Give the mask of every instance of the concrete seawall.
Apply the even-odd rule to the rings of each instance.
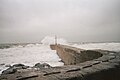
[[[86,51],[81,49],[70,47],[71,46],[60,45],[54,46],[56,45],[51,45],[51,48],[55,50],[57,50],[57,52],[60,57],[64,62],[66,64],[65,66],[49,68],[39,69],[23,69],[17,70],[17,72],[10,74],[2,75],[0,78],[0,80],[120,80],[120,53],[116,52],[101,50],[92,50],[93,52],[94,53],[92,54],[90,52],[90,56],[93,57],[91,56],[94,54],[96,56],[92,58],[90,58],[87,57],[87,59],[85,58],[84,60],[84,54],[83,57],[79,57],[77,60],[74,60],[74,56],[78,57],[75,55],[78,54],[82,54],[81,51]],[[76,64],[74,65],[66,65],[68,64]],[[85,55],[89,56],[87,52],[86,53]],[[80,60],[81,61],[77,61],[79,58]],[[72,58],[70,61],[69,58]],[[82,58],[82,61],[81,59]]]
[[[95,59],[100,57],[104,54],[99,53],[101,52],[90,50],[85,50],[77,48],[64,45],[50,45],[51,49],[56,50],[58,55],[66,65],[72,65],[87,61]]]

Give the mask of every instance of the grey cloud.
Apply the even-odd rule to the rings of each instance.
[[[71,42],[78,41],[120,41],[120,37],[119,39],[118,37],[120,33],[119,31],[120,21],[120,1],[118,0],[0,0],[0,42],[37,42],[41,40],[44,36],[49,35],[57,35],[65,38],[69,41]]]

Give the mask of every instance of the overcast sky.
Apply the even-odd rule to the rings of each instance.
[[[104,41],[120,41],[120,0],[0,0],[0,43],[23,42],[39,42],[46,36],[52,36],[56,35],[59,37],[65,38],[67,41],[72,42],[83,42],[90,41],[94,42],[95,41],[99,42]]]

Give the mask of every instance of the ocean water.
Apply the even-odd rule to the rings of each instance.
[[[37,63],[46,63],[52,66],[52,67],[59,66],[63,66],[64,64],[56,53],[56,51],[55,50],[51,50],[50,48],[50,44],[55,44],[55,37],[51,36],[46,36],[45,39],[44,37],[42,41],[41,39],[41,44],[36,43],[32,44],[0,44],[0,74],[1,74],[3,70],[7,69],[8,67],[5,66],[8,65],[12,65],[21,63],[22,64],[27,65],[32,67],[33,66]],[[57,43],[62,44],[67,44],[67,41],[65,39],[61,38],[57,38]]]
[[[73,47],[75,47],[88,50],[99,49],[113,51],[120,52],[120,43],[118,42],[106,42],[102,43],[91,43],[77,44],[72,44]]]
[[[47,63],[52,66],[54,67],[55,66],[62,66],[65,64],[59,61],[62,59],[60,59],[58,55],[57,55],[55,50],[51,50],[49,45],[41,44],[26,44],[22,45],[24,44],[20,45],[21,44],[14,45],[10,44],[12,45],[2,45],[3,46],[6,48],[1,47],[3,48],[0,49],[0,73],[8,67],[4,67],[7,65],[11,65],[19,63],[24,64],[29,66],[33,66],[37,63]],[[8,47],[6,47],[4,46],[6,46]]]
[[[0,47],[0,75],[2,71],[8,68],[8,67],[5,66],[7,65],[11,65],[19,63],[24,64],[29,66],[33,66],[37,63],[47,63],[52,66],[54,67],[57,66],[62,66],[65,64],[61,62],[61,60],[58,55],[57,55],[55,50],[51,50],[49,44],[46,44],[46,41],[45,44],[36,44],[38,43],[34,44],[3,44],[5,45],[1,44]],[[89,43],[81,44],[83,43],[79,44],[77,43],[71,44],[67,43],[63,43],[63,44],[79,48],[89,50],[96,49],[100,49],[113,51],[120,52],[120,43]]]

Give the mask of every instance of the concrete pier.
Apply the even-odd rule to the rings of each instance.
[[[58,55],[62,60],[65,64],[66,65],[72,65],[80,63],[91,60],[96,59],[102,56],[103,54],[98,51],[90,50],[85,50],[73,47],[67,46],[68,45],[63,45],[57,44],[59,45],[50,45],[51,49],[56,50]]]

